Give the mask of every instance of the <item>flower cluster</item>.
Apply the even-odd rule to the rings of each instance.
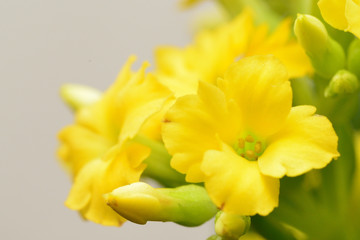
[[[333,27],[345,31],[331,35],[322,21],[311,15],[310,6],[308,14],[297,14],[297,7],[303,9],[305,3],[289,6],[285,3],[270,4],[257,0],[251,3],[241,0],[219,1],[220,5],[229,13],[229,21],[210,29],[204,28],[195,35],[193,43],[183,48],[172,46],[159,46],[155,52],[155,69],[150,73],[146,73],[147,62],[135,73],[130,68],[136,57],[130,57],[112,86],[104,93],[88,87],[76,85],[64,85],[61,91],[63,99],[74,110],[74,123],[62,129],[58,135],[60,142],[58,156],[74,181],[65,205],[71,209],[79,211],[83,218],[104,225],[117,226],[128,220],[142,225],[149,221],[170,221],[186,226],[198,226],[215,216],[215,233],[208,239],[236,240],[246,233],[245,237],[260,235],[268,239],[331,239],[357,239],[360,235],[358,223],[360,219],[359,153],[360,103],[359,99],[360,55],[360,5],[356,0],[336,1],[320,0],[318,5],[324,19]],[[144,182],[143,176],[158,182],[163,188],[155,188]],[[202,1],[182,1],[183,7],[190,7]],[[328,233],[315,226],[332,226]],[[292,32],[293,16],[297,16],[294,26],[295,37]],[[289,16],[282,19],[284,8]],[[355,224],[347,224],[350,217]],[[265,14],[259,15],[259,9]]]

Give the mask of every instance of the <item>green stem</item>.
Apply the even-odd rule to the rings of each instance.
[[[316,101],[314,94],[313,84],[311,79],[305,77],[301,78],[291,79],[291,83],[293,91],[293,97],[294,105],[314,105]]]
[[[157,181],[161,184],[166,187],[175,187],[187,184],[185,180],[185,176],[172,168],[171,169],[170,162],[171,157],[169,154],[163,144],[157,141],[150,139],[143,135],[137,135],[134,139],[134,141],[149,147],[151,149],[151,153],[149,157],[144,162],[147,166],[143,174],[143,176],[149,177]]]
[[[290,230],[285,228],[279,221],[276,221],[270,217],[262,217],[258,215],[251,217],[252,226],[255,230],[265,238],[268,240],[296,240],[296,239],[293,234]]]

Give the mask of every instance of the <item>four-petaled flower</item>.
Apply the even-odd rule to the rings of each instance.
[[[323,168],[334,158],[338,157],[337,144],[338,139],[329,120],[325,117],[314,114],[316,110],[314,106],[302,106],[292,107],[292,91],[285,66],[272,55],[246,57],[232,65],[218,81],[215,85],[200,81],[197,94],[180,97],[166,114],[162,132],[165,145],[173,157],[170,164],[177,170],[185,174],[188,182],[204,182],[209,195],[215,204],[224,211],[244,215],[267,215],[278,205],[279,185],[279,179],[285,176],[297,176],[313,169]]]
[[[78,110],[75,117],[75,123],[60,130],[59,137],[61,144],[58,154],[63,163],[69,170],[75,182],[65,203],[71,209],[79,211],[84,218],[105,225],[120,225],[126,220],[112,210],[104,201],[103,195],[112,191],[116,188],[139,181],[141,175],[146,167],[143,162],[150,154],[149,148],[131,140],[139,133],[151,138],[156,138],[157,129],[161,124],[150,121],[162,108],[165,102],[171,94],[169,90],[159,83],[153,75],[149,74],[145,75],[146,64],[137,72],[132,72],[130,68],[136,57],[131,57],[122,70],[116,81],[103,95],[98,101],[91,105]]]
[[[242,13],[237,16],[231,21],[214,29],[201,31],[197,34],[193,43],[185,48],[173,47],[160,47],[156,52],[156,59],[157,67],[156,72],[161,82],[174,92],[176,96],[182,96],[190,93],[195,94],[197,90],[199,80],[211,83],[215,83],[218,76],[224,73],[229,66],[236,60],[247,56],[273,54],[276,57],[285,65],[291,78],[300,77],[313,72],[311,64],[300,44],[291,36],[291,23],[290,19],[286,19],[280,23],[278,27],[270,33],[267,23],[255,26],[253,12],[249,9],[245,9]]]

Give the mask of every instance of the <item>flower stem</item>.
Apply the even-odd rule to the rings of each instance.
[[[143,176],[149,177],[157,181],[161,184],[166,187],[175,187],[187,184],[185,180],[185,176],[172,168],[171,169],[170,162],[171,157],[162,143],[139,134],[133,140],[150,148],[151,150],[151,154],[144,162],[147,166],[143,174]]]

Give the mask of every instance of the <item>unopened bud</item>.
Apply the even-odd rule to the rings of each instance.
[[[196,185],[187,185],[175,188],[154,188],[147,184],[142,182],[138,182],[125,186],[121,187],[104,196],[107,204],[123,217],[135,223],[144,224],[148,221],[171,221],[186,226],[197,226],[207,221],[216,214],[217,208],[212,202],[204,188]]]
[[[237,240],[249,230],[250,226],[251,220],[249,216],[244,216],[233,214],[227,213],[220,211],[219,211],[216,216],[215,221],[215,230],[216,234],[228,240]]]
[[[90,105],[94,103],[99,100],[102,94],[101,92],[93,88],[87,86],[75,84],[66,84],[62,86],[60,90],[60,94],[64,102],[74,111],[76,111],[83,107]]]
[[[359,87],[359,82],[357,77],[352,73],[346,70],[340,70],[334,75],[326,89],[324,93],[325,97],[334,97],[340,95],[352,94],[353,93],[357,91]]]
[[[208,238],[206,239],[209,240],[223,240],[223,238],[217,235],[213,235]]]
[[[294,30],[295,34],[306,53],[309,57],[316,72],[323,77],[330,78],[339,70],[345,67],[345,54],[343,49],[340,44],[331,38],[328,34],[325,27],[321,21],[313,16],[309,15],[298,14],[297,18],[294,25]]]

